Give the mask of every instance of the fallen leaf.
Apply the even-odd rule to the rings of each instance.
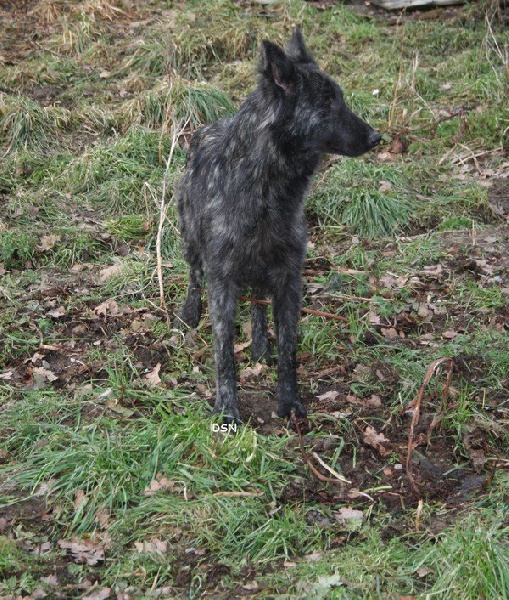
[[[117,263],[111,266],[105,268],[101,270],[99,274],[99,278],[100,282],[104,282],[110,278],[122,272],[123,270],[123,265]]]
[[[103,529],[104,529],[109,525],[110,513],[105,509],[101,510],[100,512],[100,510],[96,511],[95,516],[95,522]]]
[[[152,480],[149,486],[145,487],[144,491],[144,495],[147,496],[152,495],[162,490],[169,490],[173,491],[175,483],[169,480],[165,477]]]
[[[468,455],[474,466],[483,466],[488,460],[484,452],[481,448],[475,448],[474,445],[480,445],[480,443],[476,440],[474,435],[466,433],[463,438],[463,442]]]
[[[112,590],[111,588],[104,588],[100,590],[96,590],[89,594],[83,596],[81,600],[105,600],[109,598],[110,598]]]
[[[84,508],[89,501],[89,499],[81,488],[76,491],[74,502],[75,511],[81,508]]]
[[[321,559],[322,558],[322,554],[316,551],[304,556],[304,558],[309,561],[314,562],[315,562]]]
[[[370,324],[376,325],[380,324],[380,316],[375,312],[371,310],[368,313],[368,317]]]
[[[340,395],[340,391],[331,390],[327,392],[318,396],[317,397],[318,400],[323,401],[330,400],[334,400]]]
[[[254,581],[250,583],[243,584],[243,589],[245,589],[249,591],[257,590],[258,588],[259,587],[257,582],[255,581]]]
[[[376,395],[372,395],[366,402],[367,406],[374,408],[380,408],[382,405],[382,401],[380,396]]]
[[[374,428],[370,426],[367,426],[363,433],[363,442],[379,451],[382,456],[389,454],[391,451],[384,448],[383,444],[390,441],[382,433],[378,434]]]
[[[119,310],[117,302],[113,299],[109,299],[104,302],[98,305],[93,311],[98,315],[107,316],[109,313],[109,316],[116,316],[119,314]]]
[[[340,522],[357,521],[363,521],[363,511],[355,509],[348,507],[343,507],[333,513],[335,519]]]
[[[12,378],[13,371],[7,371],[3,373],[0,373],[0,380],[11,380]]]
[[[48,380],[50,382],[52,382],[58,379],[58,376],[56,375],[50,370],[44,367],[33,367],[32,372],[34,376],[34,380],[36,378],[40,378]]]
[[[386,339],[388,340],[392,340],[399,339],[399,335],[396,329],[394,328],[381,328],[381,331]]]
[[[235,344],[234,349],[234,353],[236,354],[243,351],[244,349],[248,348],[251,344],[251,340],[248,341],[243,343],[237,344]]]
[[[82,564],[86,563],[92,567],[105,560],[104,544],[100,543],[95,543],[90,539],[78,540],[80,539],[74,537],[69,540],[59,540],[58,544],[61,549],[70,551],[75,561]]]
[[[386,193],[392,191],[392,185],[390,182],[384,181],[380,181],[379,188],[379,193]]]
[[[66,311],[64,307],[62,306],[47,312],[46,315],[55,318],[59,318],[65,315]]]
[[[48,540],[44,542],[39,543],[33,547],[32,552],[33,554],[40,555],[46,554],[52,550],[52,545]]]
[[[161,368],[161,363],[157,363],[157,365],[150,372],[143,375],[143,379],[151,386],[149,387],[156,387],[158,386],[163,382],[159,376],[159,372]]]
[[[43,251],[46,251],[52,249],[57,242],[61,240],[61,236],[60,235],[56,235],[50,234],[51,235],[46,235],[41,237],[39,248]]]
[[[155,538],[149,541],[139,542],[135,542],[134,545],[138,553],[147,553],[151,554],[166,553],[167,551],[168,544],[166,541]]]
[[[454,339],[458,334],[459,333],[451,330],[447,330],[442,333],[442,337],[445,339]]]
[[[29,362],[30,362],[33,364],[34,364],[40,361],[44,358],[44,355],[41,354],[37,352],[35,352],[33,356],[26,359],[22,362],[25,364]]]
[[[240,374],[240,383],[244,384],[255,379],[263,372],[267,369],[267,365],[257,362],[254,367],[246,367]]]
[[[108,400],[105,404],[111,411],[120,416],[124,418],[129,418],[133,416],[134,410],[128,408],[118,404],[116,400]]]

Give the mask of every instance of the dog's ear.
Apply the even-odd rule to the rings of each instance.
[[[277,45],[263,39],[262,44],[262,51],[260,67],[260,71],[264,78],[271,83],[281,89],[286,93],[291,93],[295,87],[296,75],[295,66],[282,49]]]
[[[296,27],[285,49],[286,54],[292,61],[303,63],[311,63],[315,64],[313,57],[307,49],[305,45],[303,36],[299,28]]]

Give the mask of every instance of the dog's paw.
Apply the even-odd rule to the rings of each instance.
[[[301,419],[306,418],[307,412],[302,405],[301,401],[297,398],[290,402],[279,402],[279,407],[277,413],[279,417],[284,418],[289,418],[294,414],[296,419]]]
[[[220,408],[215,406],[212,412],[215,415],[222,415],[222,424],[227,426],[232,425],[241,425],[242,421],[238,409],[235,407],[231,407],[227,409],[223,407]]]

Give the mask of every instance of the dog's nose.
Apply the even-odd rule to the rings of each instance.
[[[372,132],[368,139],[368,143],[369,143],[371,147],[376,147],[374,146],[378,145],[381,140],[381,136],[378,132],[374,131]]]

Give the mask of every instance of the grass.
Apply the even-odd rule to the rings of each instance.
[[[65,109],[58,107],[42,107],[36,102],[24,96],[12,96],[2,93],[0,97],[0,147],[6,147],[5,155],[20,149],[39,148],[49,144],[59,130],[65,129],[71,123],[71,113]]]
[[[181,596],[379,599],[396,598],[509,598],[509,550],[507,542],[507,372],[507,238],[502,220],[491,210],[489,182],[503,173],[507,148],[507,33],[491,6],[477,3],[459,8],[450,19],[414,12],[391,24],[384,18],[365,18],[339,4],[320,6],[293,0],[263,6],[215,0],[180,4],[88,0],[70,5],[43,0],[28,27],[19,14],[0,35],[4,47],[0,67],[0,594],[84,597],[91,581],[130,597]],[[309,244],[305,274],[305,305],[347,318],[343,322],[307,314],[299,325],[299,382],[305,404],[312,406],[311,429],[300,434],[273,415],[276,368],[269,364],[258,375],[250,357],[247,302],[239,312],[237,357],[243,409],[251,420],[233,436],[214,432],[210,412],[214,391],[211,330],[206,311],[197,331],[183,333],[172,328],[172,315],[183,296],[187,280],[172,193],[184,166],[189,134],[201,125],[233,114],[254,85],[259,42],[265,38],[284,44],[297,23],[319,62],[342,86],[348,103],[384,134],[380,149],[360,159],[325,159],[307,201]],[[410,415],[407,404],[415,399],[432,363],[450,356],[455,365],[448,396],[444,397],[445,372],[435,372],[422,397],[415,451],[432,465],[414,464],[418,490],[411,488],[406,470]],[[166,306],[161,306],[156,270],[156,237],[164,180],[169,204],[161,240]],[[77,542],[104,549],[106,560],[93,565],[60,546]],[[166,164],[174,123],[187,123],[168,170]],[[320,479],[310,466],[333,479],[316,457],[352,482],[346,485]],[[387,439],[380,450],[366,442],[367,426]],[[344,520],[342,510],[362,510],[362,519]]]

